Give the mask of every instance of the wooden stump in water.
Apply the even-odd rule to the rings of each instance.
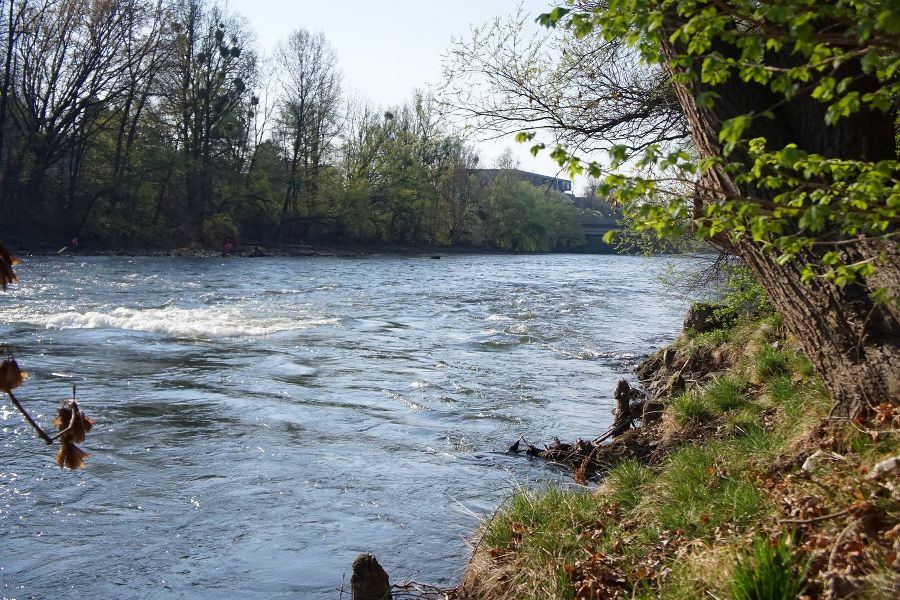
[[[632,394],[632,390],[626,379],[621,379],[618,383],[615,392],[616,408],[614,414],[614,423],[611,432],[613,437],[619,436],[630,429],[632,419],[630,405]]]
[[[351,600],[391,600],[392,596],[388,575],[372,554],[365,553],[359,555],[354,561],[352,567],[351,583]]]

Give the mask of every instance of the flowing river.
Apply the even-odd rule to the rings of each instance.
[[[373,551],[396,582],[406,577],[440,584],[454,581],[467,559],[466,537],[517,487],[571,481],[552,466],[503,452],[521,434],[534,442],[596,436],[610,425],[614,384],[646,354],[675,337],[686,305],[660,285],[658,276],[671,267],[686,267],[693,259],[602,256],[457,256],[434,260],[420,257],[207,259],[99,257],[28,257],[17,270],[23,282],[0,294],[0,336],[31,376],[16,395],[47,428],[59,400],[70,395],[73,382],[83,409],[97,424],[82,447],[92,455],[85,471],[64,471],[54,464],[55,450],[41,444],[4,395],[0,399],[0,590],[3,598],[335,598],[356,554]]]

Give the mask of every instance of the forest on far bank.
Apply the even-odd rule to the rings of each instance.
[[[5,240],[27,244],[65,244],[75,237],[96,247],[170,247],[199,243],[216,249],[231,237],[254,242],[455,246],[529,252],[578,249],[585,244],[577,210],[562,193],[531,185],[508,173],[489,179],[478,176],[479,160],[471,145],[447,123],[432,95],[417,92],[405,105],[384,109],[344,93],[336,54],[324,35],[299,28],[269,58],[263,60],[243,19],[214,0],[107,0],[6,0],[0,7],[0,45],[4,67],[0,92],[0,234]]]

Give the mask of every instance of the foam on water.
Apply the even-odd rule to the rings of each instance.
[[[252,318],[233,309],[206,308],[190,309],[167,306],[163,308],[152,308],[142,309],[119,307],[108,312],[98,311],[69,311],[43,316],[33,317],[25,320],[50,329],[118,329],[158,333],[177,338],[200,339],[209,339],[239,337],[256,337],[336,323],[336,319],[277,318]]]

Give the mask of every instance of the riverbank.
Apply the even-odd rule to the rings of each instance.
[[[568,598],[798,598],[895,598],[900,590],[900,489],[897,485],[900,417],[887,401],[867,423],[830,420],[830,402],[806,359],[797,352],[775,316],[768,317],[700,333],[690,331],[643,363],[637,372],[648,393],[644,424],[604,448],[601,461],[588,452],[566,463],[575,468],[575,477],[592,475],[602,482],[597,488],[573,492],[556,487],[517,493],[479,530],[473,554],[457,593],[459,597],[489,600]]]
[[[10,245],[11,250],[18,255],[50,256],[59,254],[93,256],[137,256],[209,258],[227,256],[248,257],[356,257],[380,255],[423,256],[457,255],[461,254],[480,255],[563,254],[631,254],[631,252],[601,252],[586,249],[581,252],[571,250],[544,252],[524,253],[492,248],[465,246],[408,246],[392,244],[366,245],[316,245],[267,242],[244,242],[234,247],[215,249],[199,245],[167,247],[99,245],[80,243],[76,249],[70,244],[62,247],[40,242],[14,239]]]

